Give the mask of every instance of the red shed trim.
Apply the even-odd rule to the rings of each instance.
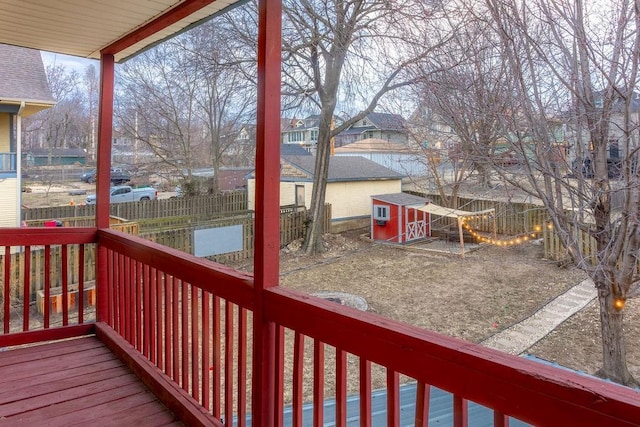
[[[425,238],[430,234],[430,215],[418,209],[429,203],[429,199],[405,193],[392,193],[372,196],[371,240],[402,244]]]

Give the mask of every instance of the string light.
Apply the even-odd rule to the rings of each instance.
[[[493,217],[492,216],[482,215],[475,216],[469,216],[461,218],[461,227],[466,230],[475,238],[481,242],[499,246],[512,246],[521,244],[537,237],[537,233],[542,232],[544,226],[538,225],[533,226],[533,232],[527,232],[517,236],[512,236],[507,240],[493,239],[482,236],[471,227],[468,223],[469,220],[485,220]],[[549,222],[546,227],[549,229],[553,229],[553,225]]]
[[[624,308],[625,304],[625,300],[621,298],[615,298],[613,302],[613,307],[618,311],[620,311]]]

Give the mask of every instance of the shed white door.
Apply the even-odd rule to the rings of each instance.
[[[419,239],[426,238],[426,222],[424,214],[413,209],[406,208],[405,214],[407,229],[406,236],[408,241]]]

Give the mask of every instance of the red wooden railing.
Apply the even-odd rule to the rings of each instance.
[[[252,277],[218,265],[202,260],[172,249],[118,232],[100,231],[99,243],[107,249],[108,279],[107,299],[108,305],[106,322],[126,341],[217,419],[224,419],[229,426],[235,416],[239,421],[238,425],[244,425],[248,411],[247,405],[250,387],[246,377],[249,370],[250,340],[248,336],[249,317],[255,301]]]
[[[336,425],[346,425],[347,395],[359,394],[360,421],[363,426],[371,425],[371,389],[387,388],[387,425],[398,425],[400,415],[399,382],[416,381],[415,425],[428,425],[429,395],[432,385],[454,394],[452,410],[455,426],[466,426],[469,400],[493,409],[495,426],[508,425],[508,415],[536,425],[635,425],[640,419],[640,406],[637,393],[629,389],[450,338],[284,288],[267,289],[259,296],[252,286],[252,278],[248,275],[113,231],[100,231],[99,242],[109,249],[110,292],[109,321],[120,334],[216,417],[230,426],[233,419],[243,426],[248,411],[246,397],[251,391],[249,362],[253,341],[248,319],[256,304],[262,303],[266,318],[276,325],[275,364],[276,390],[256,391],[273,395],[276,425],[283,425],[283,408],[291,403],[293,426],[302,425],[302,405],[313,400],[313,425],[321,425],[325,416],[321,402],[328,398],[336,398]]]
[[[335,398],[335,409],[331,409],[337,425],[346,425],[348,396],[359,395],[359,425],[372,426],[372,390],[386,388],[386,424],[397,425],[401,417],[400,396],[404,382],[415,382],[413,418],[416,426],[428,425],[429,397],[433,386],[453,393],[451,409],[455,427],[467,425],[470,401],[494,410],[494,426],[508,425],[508,416],[536,425],[638,425],[640,418],[640,401],[636,391],[457,340],[283,288],[256,290],[251,276],[117,231],[84,229],[58,230],[42,229],[26,234],[21,230],[4,233],[6,247],[25,246],[25,254],[36,250],[53,251],[55,241],[61,248],[96,243],[105,251],[106,289],[100,290],[107,298],[105,319],[95,325],[96,334],[122,358],[133,362],[132,369],[143,378],[156,377],[151,389],[159,395],[173,394],[180,405],[171,408],[190,425],[224,424],[244,426],[251,414],[250,393],[265,393],[274,407],[274,425],[284,425],[284,407],[290,408],[292,426],[303,425],[303,404],[313,402],[312,417],[314,425],[321,425],[329,418],[321,402]],[[253,390],[251,377],[253,345],[252,315],[260,303],[264,317],[275,326],[275,340],[270,347],[274,353],[275,390]],[[81,313],[67,312],[67,326],[52,326],[12,332],[16,326],[10,322],[10,332],[0,336],[2,346],[58,338],[91,331]],[[30,290],[28,277],[19,282],[25,291]],[[60,276],[80,274],[68,271]],[[179,408],[191,408],[188,414]]]
[[[18,228],[16,229],[3,229],[0,251],[2,262],[2,333],[0,337],[0,347],[4,347],[69,337],[85,334],[91,331],[94,318],[91,313],[87,316],[88,302],[85,297],[85,277],[87,261],[85,254],[89,252],[95,241],[96,233],[94,229],[77,228],[73,229]]]

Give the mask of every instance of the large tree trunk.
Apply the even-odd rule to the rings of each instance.
[[[322,110],[319,125],[318,139],[314,177],[314,184],[312,192],[311,204],[307,219],[307,226],[303,248],[306,254],[309,255],[320,253],[324,250],[322,237],[323,231],[325,197],[331,150],[330,144],[331,136],[331,118],[333,115],[333,108],[326,108]]]
[[[598,289],[598,299],[600,311],[600,319],[602,339],[603,364],[601,369],[596,372],[597,376],[608,379],[621,384],[632,386],[638,386],[637,382],[628,370],[626,359],[626,355],[623,326],[623,310],[617,310],[614,306],[614,295],[609,285],[605,283],[603,284],[596,284]]]

